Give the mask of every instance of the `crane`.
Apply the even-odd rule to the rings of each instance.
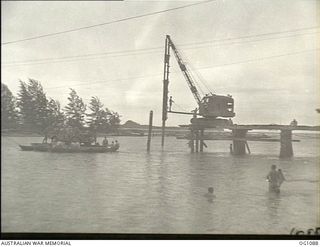
[[[171,48],[177,61],[181,71],[182,72],[191,91],[198,105],[199,115],[205,118],[216,118],[220,117],[225,118],[231,118],[235,116],[234,109],[234,101],[231,95],[226,96],[213,94],[211,91],[204,96],[202,98],[196,86],[196,83],[182,58],[182,57],[169,35],[166,35],[166,42],[167,46],[165,57],[165,67],[168,62],[167,68],[168,66],[167,75],[167,81],[169,81],[169,68],[170,48]]]
[[[183,74],[192,93],[195,99],[198,104],[201,104],[201,97],[195,85],[195,83],[191,75],[184,62],[175,45],[172,41],[169,35],[167,35],[169,46],[173,51],[179,66]]]
[[[204,118],[198,118],[197,121],[201,121],[203,123],[220,123],[225,124],[231,121],[230,119],[235,116],[234,109],[234,101],[231,95],[223,96],[225,95],[217,95],[210,92],[202,96],[200,94],[196,86],[196,83],[182,58],[182,57],[169,35],[166,35],[165,45],[164,66],[163,93],[163,100],[162,123],[162,146],[164,146],[165,127],[165,123],[167,119],[167,115],[168,109],[167,105],[168,101],[168,92],[170,63],[170,50],[172,50],[177,61],[180,69],[184,77],[193,96],[197,103],[198,107],[198,112],[191,113],[202,116]],[[171,104],[172,100],[170,97],[170,105],[169,112],[171,112]],[[178,112],[184,114],[190,114],[186,113]],[[224,119],[226,118],[230,120]]]

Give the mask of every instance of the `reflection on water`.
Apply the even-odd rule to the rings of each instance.
[[[281,197],[280,193],[268,192],[267,195],[267,202],[266,207],[268,211],[268,214],[269,218],[273,225],[277,225],[280,223],[279,220],[280,217],[278,209],[279,209],[281,202]]]
[[[160,145],[160,138],[153,138],[151,154],[146,152],[146,140],[141,137],[120,137],[121,148],[118,153],[95,154],[63,154],[19,151],[17,143],[24,144],[41,141],[41,138],[2,137],[2,231],[62,232],[181,233],[249,233],[288,234],[293,227],[305,229],[319,225],[319,159],[318,155],[319,140],[305,140],[300,143],[294,143],[295,157],[292,161],[277,159],[279,148],[275,143],[255,143],[251,145],[252,156],[234,157],[228,153],[229,142],[225,141],[207,143],[209,147],[204,154],[189,154],[185,141],[167,137],[166,148],[162,151]],[[268,193],[268,183],[264,180],[272,163],[282,169],[287,180],[282,186],[280,194]],[[209,187],[214,187],[214,198],[205,197]]]

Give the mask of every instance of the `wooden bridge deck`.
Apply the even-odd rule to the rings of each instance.
[[[189,125],[179,125],[182,127],[189,127],[191,132],[191,138],[189,144],[192,153],[193,151],[199,152],[199,143],[200,145],[200,152],[204,152],[203,151],[204,130],[206,129],[219,127],[220,128],[232,130],[232,138],[229,139],[234,143],[230,147],[230,152],[235,155],[242,155],[246,154],[246,148],[250,154],[251,152],[247,142],[249,139],[246,135],[248,131],[253,130],[280,130],[280,151],[279,158],[289,158],[293,156],[292,139],[292,131],[298,130],[307,131],[320,131],[320,126],[316,126],[298,125],[297,126],[289,125],[267,124],[269,125],[261,124],[247,124],[249,125],[225,124],[219,125],[220,121],[211,120],[205,119],[198,119],[200,120],[195,120]],[[268,141],[267,139],[262,141]]]
[[[268,124],[269,125],[263,124],[258,124],[240,125],[236,124],[232,125],[220,126],[215,125],[215,124],[206,123],[204,124],[197,124],[181,125],[178,126],[182,127],[192,127],[196,129],[207,128],[214,128],[218,127],[220,128],[234,130],[238,130],[242,129],[245,130],[296,130],[315,131],[320,131],[320,126],[312,126],[302,125],[294,126],[288,125]]]
[[[299,125],[295,126],[287,125],[279,125],[275,124],[263,125],[256,124],[252,125],[238,125],[234,124],[234,125],[226,127],[228,129],[232,129],[230,130],[237,129],[243,129],[252,130],[256,129],[265,130],[296,130],[315,131],[320,131],[320,126],[315,126]]]

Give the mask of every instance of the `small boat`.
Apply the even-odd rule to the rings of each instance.
[[[22,151],[41,151],[45,152],[50,150],[51,144],[45,143],[31,143],[31,145],[29,146],[23,145],[19,145]]]
[[[33,146],[31,146],[19,145],[22,151],[33,151],[34,147],[33,149]]]
[[[47,129],[42,143],[32,143],[28,146],[24,145],[19,145],[22,151],[36,151],[45,152],[68,153],[99,153],[114,152],[118,150],[120,146],[118,142],[116,141],[110,145],[100,145],[96,142],[97,138],[95,133],[88,129],[83,128],[81,131],[79,128],[69,127],[65,127],[55,127]],[[51,139],[50,143],[47,141]]]
[[[97,153],[114,152],[118,150],[119,149],[119,145],[115,145],[103,146],[91,145],[93,146],[89,146],[71,147],[72,146],[64,147],[58,147],[60,146],[50,148],[49,151],[53,152],[62,153],[82,153],[80,152],[87,153]]]
[[[120,146],[116,144],[117,145],[100,146],[96,145],[84,146],[77,146],[67,145],[61,146],[44,143],[33,143],[29,146],[23,145],[19,145],[22,151],[38,151],[45,152],[66,153],[99,153],[114,152],[118,150]]]

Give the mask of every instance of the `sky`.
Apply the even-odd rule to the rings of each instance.
[[[67,104],[69,88],[74,88],[87,104],[92,96],[98,96],[106,107],[121,114],[122,124],[129,119],[144,124],[148,123],[149,110],[154,110],[154,124],[161,126],[163,66],[165,35],[170,35],[196,79],[199,91],[204,94],[210,91],[223,95],[231,94],[234,98],[236,116],[232,122],[239,124],[289,124],[294,117],[299,124],[318,125],[320,118],[315,109],[320,107],[320,61],[319,57],[320,1],[314,0],[215,0],[184,8],[124,21],[30,40],[20,41],[27,38],[114,21],[126,18],[200,2],[202,1],[132,1],[120,1],[1,1],[1,50],[1,81],[16,95],[19,89],[19,80],[26,81],[30,78],[40,81],[48,97],[58,100],[63,106]],[[173,56],[170,58],[169,93],[174,99],[173,111],[190,111],[197,107],[196,103]],[[166,125],[189,124],[190,116],[170,114]]]

